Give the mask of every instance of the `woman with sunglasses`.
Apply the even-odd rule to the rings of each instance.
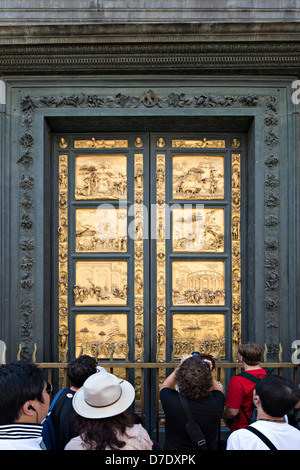
[[[0,450],[43,450],[41,432],[42,434],[42,427],[41,423],[47,415],[50,402],[50,395],[52,391],[52,386],[45,381],[42,370],[33,364],[28,363],[20,361],[0,366]]]

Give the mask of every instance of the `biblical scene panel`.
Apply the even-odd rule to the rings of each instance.
[[[200,207],[192,208],[179,208],[173,209],[173,252],[224,252],[224,209],[220,208],[204,208]]]
[[[98,208],[76,209],[76,252],[127,252],[127,209],[110,208],[103,204],[98,206]]]
[[[125,359],[127,352],[127,314],[114,314],[104,313],[102,314],[76,314],[76,358],[80,354],[87,354],[98,359],[109,359],[113,357],[115,359]]]
[[[184,305],[189,305],[193,306],[200,305],[225,305],[225,269],[223,261],[174,261],[172,267],[172,291],[173,305],[177,306]]]
[[[183,354],[190,353],[193,351],[198,351],[202,354],[209,354],[215,357],[225,358],[225,314],[173,314],[173,355],[174,359],[180,359]]]
[[[76,261],[76,284],[74,288],[75,305],[80,306],[119,305],[127,305],[127,261]]]
[[[127,160],[126,155],[76,155],[75,182],[75,195],[76,199],[86,200],[95,199],[126,199],[127,195]]]
[[[194,155],[173,155],[173,198],[178,199],[186,199],[190,200],[197,199],[224,199],[224,156]]]

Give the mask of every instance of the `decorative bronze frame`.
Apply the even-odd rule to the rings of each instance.
[[[232,190],[231,201],[231,228],[232,270],[231,277],[232,275],[232,356],[234,361],[238,361],[237,349],[241,339],[242,302],[241,295],[242,270],[241,265],[242,261],[241,246],[241,160],[241,155],[239,154],[232,153],[231,166],[232,164],[232,173],[231,186]]]
[[[165,210],[166,196],[165,192],[166,156],[164,153],[158,153],[156,157],[156,248],[157,270],[157,291],[156,304],[157,320],[156,318],[157,328],[156,332],[157,336],[157,341],[156,362],[165,362],[166,358],[166,287],[166,257],[165,234],[166,215]]]
[[[144,324],[143,320],[144,308],[144,237],[144,228],[143,195],[144,179],[143,158],[145,156],[141,153],[134,153],[134,221],[135,227],[134,250],[134,325],[135,355],[135,362],[144,362]],[[136,147],[141,147],[141,140],[139,140],[134,143]]]
[[[20,231],[19,236],[19,262],[21,269],[19,274],[20,292],[18,299],[20,314],[20,337],[23,344],[24,356],[28,355],[33,345],[33,332],[32,328],[36,302],[34,287],[35,283],[35,271],[36,247],[35,249],[36,223],[32,208],[35,195],[35,171],[38,152],[35,113],[56,112],[56,108],[62,107],[70,113],[70,109],[93,107],[98,108],[115,108],[156,107],[197,109],[199,113],[213,107],[215,115],[224,108],[232,112],[234,108],[261,117],[264,125],[260,132],[262,138],[260,147],[261,167],[265,169],[262,182],[262,193],[264,197],[264,225],[261,230],[265,241],[263,249],[264,259],[261,263],[264,270],[265,282],[261,292],[264,296],[265,314],[264,324],[267,326],[263,335],[267,344],[270,358],[277,357],[279,330],[279,295],[280,283],[278,267],[279,263],[279,204],[282,187],[279,180],[280,169],[279,138],[283,139],[282,129],[286,129],[277,108],[282,105],[282,92],[273,86],[269,90],[249,92],[236,94],[230,92],[217,94],[199,91],[198,96],[172,93],[162,94],[154,91],[151,103],[145,99],[146,93],[137,92],[136,96],[128,95],[112,91],[111,96],[98,94],[93,97],[86,95],[68,95],[68,90],[63,91],[59,90],[43,97],[43,91],[36,91],[29,95],[26,89],[22,96],[14,97],[16,106],[19,99],[20,114],[22,118],[20,122],[21,135],[19,141],[19,174],[18,178],[19,190]],[[61,332],[60,341],[65,342],[65,336]],[[281,86],[287,87],[286,83]]]
[[[58,253],[58,267],[59,277],[58,288],[59,296],[58,300],[59,318],[59,361],[63,362],[67,362],[68,354],[68,337],[69,333],[68,316],[68,156],[64,154],[59,156],[59,164],[58,168],[59,174],[59,196],[58,219],[59,223],[58,232],[59,246]]]

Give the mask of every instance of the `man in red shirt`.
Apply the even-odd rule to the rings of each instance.
[[[225,403],[226,408],[224,412],[223,417],[231,432],[248,426],[251,418],[254,406],[253,403],[253,391],[255,387],[255,383],[242,375],[238,375],[231,378],[228,387]],[[259,363],[261,359],[262,351],[260,346],[251,342],[242,343],[238,348],[239,361],[243,363],[244,370],[255,379],[263,379],[266,375],[266,371],[262,369]]]

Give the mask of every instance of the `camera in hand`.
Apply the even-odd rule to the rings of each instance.
[[[193,357],[200,359],[202,359],[202,358],[199,352],[197,351],[195,351],[191,353]]]
[[[209,369],[210,371],[210,365],[206,360],[211,362],[212,367],[211,371],[212,370],[215,368],[215,362],[212,356],[208,355],[201,355],[200,352],[196,351],[195,351],[191,353],[193,357],[197,358],[203,362]]]

